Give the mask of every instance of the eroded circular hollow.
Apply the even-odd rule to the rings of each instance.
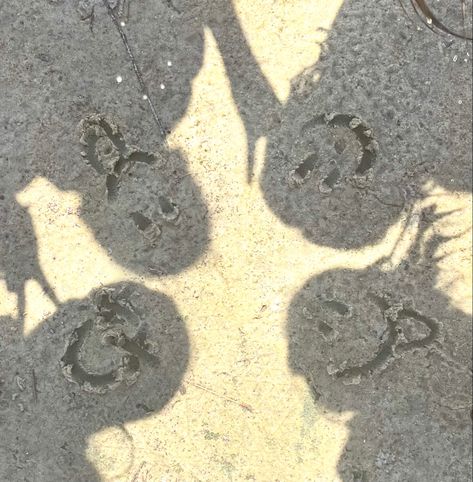
[[[379,240],[390,226],[397,220],[402,208],[402,195],[398,193],[396,202],[389,206],[380,202],[379,191],[384,188],[377,175],[379,168],[379,149],[373,129],[357,116],[333,113],[282,123],[281,128],[268,143],[265,166],[261,178],[261,185],[265,199],[269,206],[286,224],[298,227],[306,238],[312,242],[337,248],[358,248]]]

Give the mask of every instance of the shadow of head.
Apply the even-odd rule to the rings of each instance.
[[[83,460],[89,437],[108,427],[121,427],[128,422],[146,419],[164,408],[177,392],[187,367],[189,356],[189,343],[184,322],[173,303],[168,297],[132,283],[122,283],[97,290],[90,298],[72,301],[62,306],[22,343],[10,343],[2,347],[2,376],[13,378],[4,381],[2,399],[7,404],[2,409],[2,416],[6,422],[4,436],[12,448],[21,445],[22,452],[33,454],[41,462],[39,469],[47,480],[56,480],[53,476],[62,470],[68,480],[95,480],[94,469]],[[11,336],[5,326],[5,342]]]
[[[199,189],[186,168],[186,164],[178,152],[164,149],[159,152],[149,153],[127,143],[121,133],[119,126],[102,114],[93,114],[84,118],[79,125],[80,141],[83,148],[82,155],[92,168],[83,205],[83,217],[94,232],[97,239],[111,254],[121,264],[135,271],[151,274],[171,274],[176,273],[191,265],[203,253],[208,242],[209,231],[206,208]]]
[[[358,248],[378,242],[398,219],[407,198],[420,194],[421,186],[430,180],[449,190],[471,192],[471,136],[464,137],[465,128],[471,125],[471,70],[461,41],[446,45],[440,37],[428,31],[418,31],[398,21],[404,13],[396,2],[382,1],[374,6],[368,3],[347,0],[343,5],[330,31],[317,63],[294,79],[290,96],[280,114],[281,124],[269,132],[265,163],[260,182],[266,202],[284,223],[299,228],[304,236],[313,243],[336,248]]]
[[[401,480],[466,479],[471,470],[471,461],[467,454],[471,448],[470,419],[471,397],[471,321],[469,316],[451,306],[448,298],[436,289],[437,269],[427,262],[438,247],[438,240],[433,239],[422,253],[415,247],[410,256],[393,271],[385,271],[378,265],[362,270],[332,270],[309,280],[294,298],[289,309],[287,329],[290,369],[306,379],[316,405],[332,412],[352,411],[354,415],[349,424],[350,436],[337,466],[343,481],[362,480]]]

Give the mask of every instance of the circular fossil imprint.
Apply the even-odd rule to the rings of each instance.
[[[129,265],[135,270],[163,274],[176,273],[191,264],[202,252],[208,240],[208,224],[206,220],[206,209],[197,187],[183,167],[185,163],[175,152],[149,153],[127,144],[117,124],[100,114],[91,114],[79,123],[80,142],[83,147],[82,156],[103,182],[106,194],[102,199],[102,189],[93,190],[91,199],[86,198],[83,215],[94,228],[97,237],[122,264]]]
[[[403,194],[392,182],[382,181],[376,175],[379,151],[373,129],[357,116],[337,113],[319,115],[303,122],[283,124],[280,132],[269,142],[266,162],[261,181],[262,189],[266,200],[271,209],[286,223],[300,228],[305,237],[312,242],[339,248],[357,248],[375,241],[394,223],[403,207]],[[366,219],[371,219],[370,226],[366,226]]]

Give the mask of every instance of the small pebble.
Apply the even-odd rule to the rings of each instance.
[[[143,94],[142,98],[143,100],[147,100],[148,98],[149,97],[145,94]]]
[[[124,21],[121,21],[120,24],[121,27],[125,27],[125,25],[126,25]]]
[[[462,100],[458,100],[458,104],[462,105],[460,104],[462,104]]]
[[[117,83],[121,83],[123,80],[122,76],[118,75],[116,78]]]
[[[453,61],[456,62],[457,62],[458,58],[458,56],[456,55],[453,57]]]
[[[172,65],[172,61],[168,61],[167,64],[170,68]]]
[[[165,85],[164,84],[160,84],[161,91],[162,90],[166,89],[165,88]]]

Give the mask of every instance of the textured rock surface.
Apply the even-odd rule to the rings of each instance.
[[[142,73],[145,89],[141,89],[120,36],[102,1],[36,0],[0,4],[0,481],[310,480],[377,481],[471,480],[471,88],[471,44],[436,35],[394,1],[264,0],[144,0],[110,1]],[[462,30],[460,2],[436,1],[435,10],[453,29]],[[164,141],[149,108],[152,102],[167,134]],[[466,29],[471,31],[471,4],[468,0]]]

